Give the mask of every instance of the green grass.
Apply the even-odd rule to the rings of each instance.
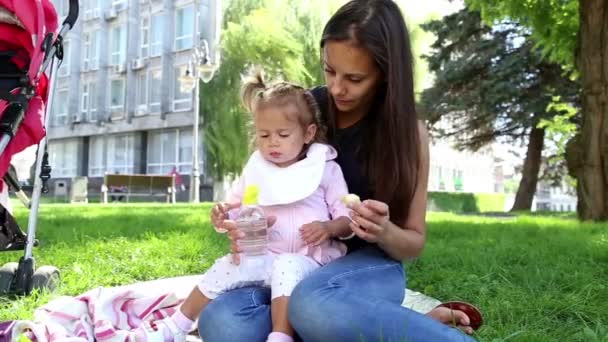
[[[520,216],[514,219],[498,219],[435,213],[430,216],[426,249],[420,259],[407,264],[408,276],[408,286],[443,300],[465,300],[474,303],[482,310],[487,323],[477,336],[482,341],[608,341],[608,225],[584,223],[558,217]]]
[[[144,204],[120,205],[71,205],[49,204],[41,207],[37,236],[41,245],[34,250],[37,266],[49,264],[60,268],[62,279],[58,294],[77,295],[97,286],[112,286],[159,278],[199,273],[210,266],[216,258],[226,252],[227,244],[223,237],[214,232],[207,221],[209,205],[190,206],[186,205]],[[46,294],[5,302],[0,308],[0,320],[30,318],[34,308],[46,303],[50,297]],[[18,260],[24,252],[5,252],[0,254],[0,263]],[[16,217],[25,230],[28,212],[17,206]]]
[[[608,224],[579,223],[571,218],[522,215],[512,219],[430,213],[427,246],[422,257],[406,264],[408,276],[408,287],[443,300],[465,300],[474,303],[483,311],[487,323],[475,337],[482,341],[608,341]],[[57,293],[1,301],[0,320],[31,318],[33,310],[58,294],[77,295],[96,286],[111,286],[158,278],[200,273],[211,265],[214,259],[227,252],[227,243],[224,237],[215,233],[207,221],[209,205],[122,204],[114,205],[69,205],[49,204],[40,208],[38,237],[41,242],[35,253],[38,265],[50,264],[61,268],[62,282]],[[5,252],[0,254],[0,263],[18,260],[23,252]],[[17,206],[16,218],[25,228],[28,212]]]

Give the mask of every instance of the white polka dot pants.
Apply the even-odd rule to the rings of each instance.
[[[233,289],[249,286],[270,286],[272,294],[272,299],[283,296],[289,296],[297,284],[309,274],[321,266],[311,258],[297,254],[269,254],[251,259],[243,258],[240,265],[233,265],[231,255],[226,255],[216,261],[212,267],[206,272],[197,287],[207,298],[214,299],[223,293]]]

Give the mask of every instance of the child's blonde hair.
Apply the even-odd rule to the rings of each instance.
[[[244,81],[241,91],[241,100],[246,109],[253,115],[260,109],[267,106],[285,106],[292,103],[297,109],[297,119],[304,129],[311,124],[315,124],[317,128],[315,136],[312,141],[326,143],[326,127],[322,124],[320,111],[315,99],[309,91],[298,85],[284,81],[280,81],[269,83],[265,81],[263,71],[259,69],[255,69]]]

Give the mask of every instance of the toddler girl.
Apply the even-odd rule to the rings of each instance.
[[[233,190],[228,202],[233,204],[218,204],[212,209],[211,220],[216,229],[221,232],[225,226],[226,220],[235,218],[245,188],[252,185],[259,189],[258,202],[268,217],[276,217],[276,221],[268,230],[268,252],[257,265],[233,262],[231,254],[220,258],[205,274],[176,313],[164,320],[148,323],[137,334],[139,340],[183,341],[186,333],[192,329],[193,322],[209,302],[224,292],[235,288],[256,285],[270,286],[272,295],[271,311],[273,327],[267,341],[293,341],[293,331],[287,319],[287,306],[289,297],[296,284],[314,270],[345,254],[347,249],[344,244],[331,238],[350,233],[348,211],[341,199],[348,193],[341,169],[334,160],[337,155],[336,150],[324,143],[325,136],[323,128],[319,121],[320,114],[315,100],[305,88],[286,82],[278,82],[271,85],[266,84],[260,72],[244,83],[242,94],[243,103],[252,114],[255,131],[256,150],[249,159],[242,173],[240,180]]]

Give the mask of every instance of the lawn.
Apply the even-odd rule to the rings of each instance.
[[[429,217],[427,246],[422,257],[405,265],[408,275],[408,287],[443,300],[465,300],[477,304],[484,313],[486,324],[476,336],[480,341],[608,341],[608,224],[581,224],[572,219],[556,216],[521,216],[511,219],[431,213]],[[226,252],[227,244],[223,236],[216,234],[207,222],[209,204],[193,205],[136,204],[130,205],[67,205],[49,204],[41,207],[38,237],[41,242],[35,253],[38,265],[53,264],[61,269],[62,281],[58,294],[76,295],[97,286],[111,286],[158,278],[199,273],[210,266],[214,259]],[[0,320],[31,318],[33,309],[47,302],[55,293],[3,301],[0,310]],[[0,253],[0,263],[18,260],[22,252]],[[25,226],[27,211],[17,208],[17,220]]]

